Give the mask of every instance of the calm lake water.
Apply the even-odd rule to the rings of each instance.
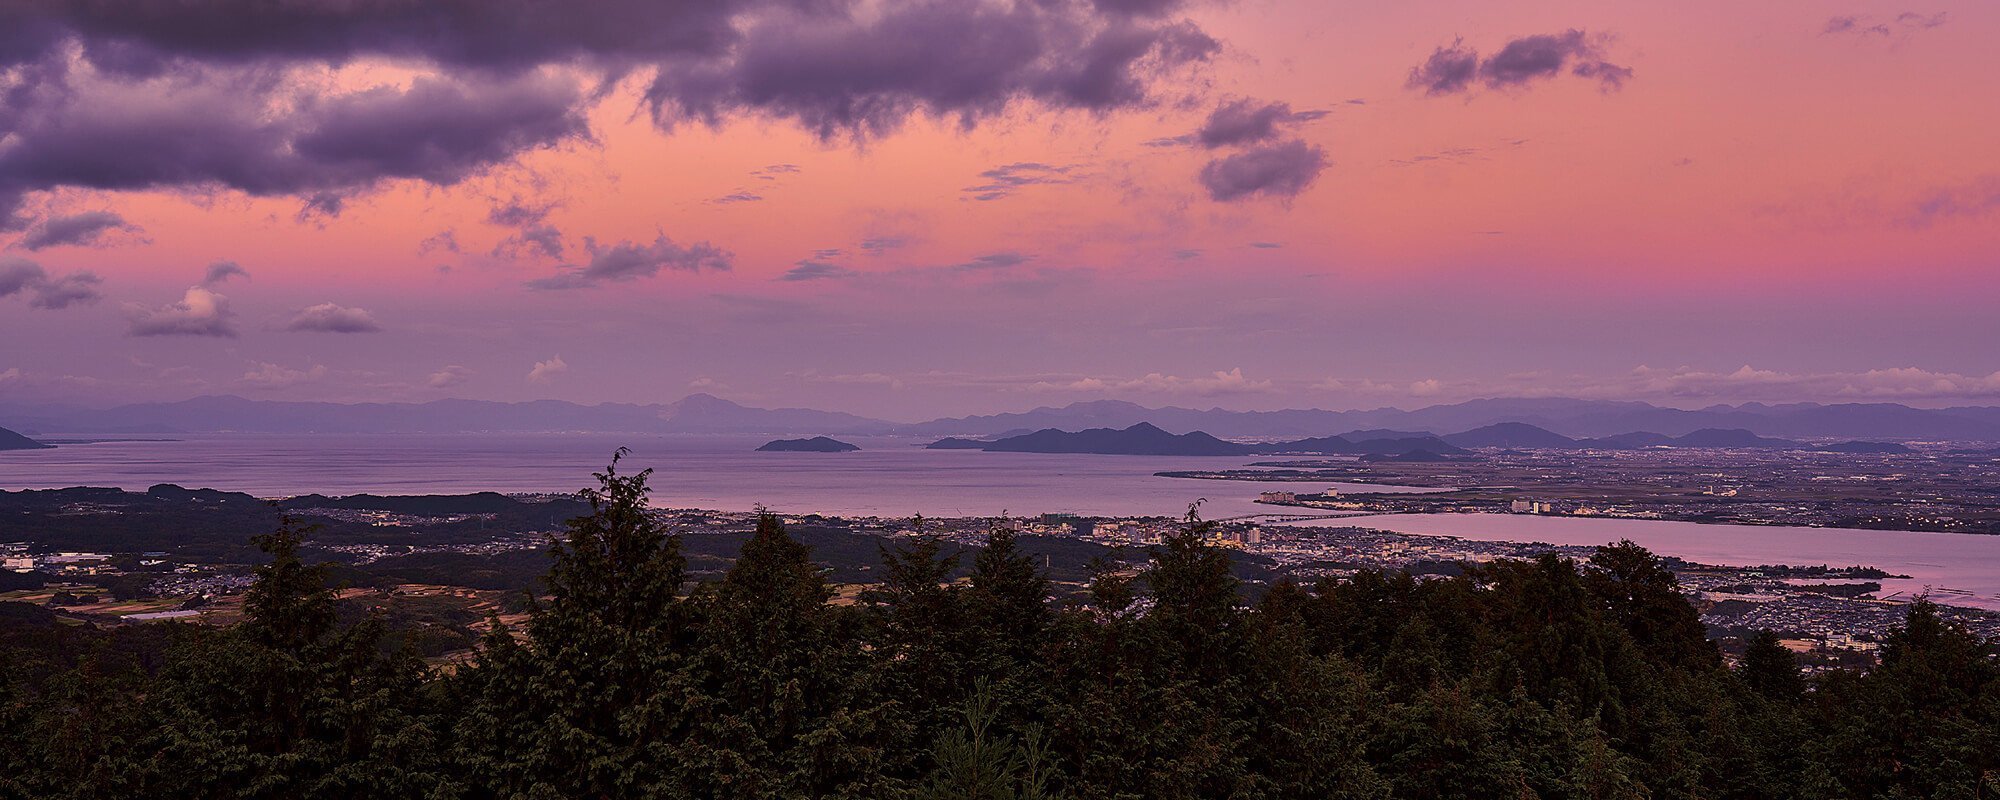
[[[1936,602],[2000,610],[2000,536],[1777,526],[1722,525],[1660,520],[1538,516],[1522,514],[1405,514],[1356,517],[1346,524],[1405,533],[1450,536],[1482,541],[1541,542],[1560,545],[1596,545],[1627,539],[1657,553],[1674,555],[1698,563],[1740,566],[1771,564],[1847,566],[1870,565],[1911,579],[1882,579],[1883,597],[1899,591],[1909,595],[1930,589]]]
[[[175,441],[131,441],[65,445],[51,450],[0,452],[0,489],[108,486],[141,491],[158,482],[245,492],[265,498],[315,493],[435,494],[476,492],[570,492],[591,485],[618,446],[632,448],[624,466],[653,469],[652,496],[655,506],[746,511],[760,504],[778,513],[856,516],[1025,516],[1051,512],[1112,516],[1181,516],[1195,499],[1207,498],[1202,514],[1210,520],[1273,510],[1252,502],[1259,492],[1273,490],[1424,491],[1354,484],[1206,481],[1154,477],[1158,471],[1232,468],[1247,458],[1060,455],[927,450],[908,438],[849,438],[864,450],[851,453],[754,453],[766,438],[617,435],[182,435]],[[1953,604],[2000,608],[2000,537],[1827,529],[1715,525],[1647,520],[1472,514],[1357,517],[1352,524],[1398,531],[1488,540],[1592,545],[1628,538],[1656,552],[1712,564],[1866,564],[1915,578],[1883,581],[1886,591],[1950,588],[1974,593],[1937,597]]]
[[[1424,491],[1320,482],[1253,483],[1160,478],[1155,471],[1228,468],[1245,463],[1237,458],[1058,455],[923,449],[924,439],[849,437],[863,451],[846,453],[755,453],[767,437],[494,434],[490,435],[217,435],[176,437],[180,441],[106,442],[66,445],[50,450],[0,452],[0,489],[106,486],[142,491],[157,483],[246,492],[263,498],[303,494],[441,494],[475,492],[571,492],[591,485],[619,446],[632,449],[621,465],[629,470],[652,468],[651,495],[655,506],[746,511],[760,504],[778,513],[884,517],[1067,513],[1113,516],[1182,516],[1191,502],[1205,497],[1204,517],[1219,518],[1272,510],[1252,502],[1259,492],[1273,490]]]

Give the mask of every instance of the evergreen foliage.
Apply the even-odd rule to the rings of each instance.
[[[590,507],[550,543],[545,590],[524,601],[525,623],[493,623],[468,662],[436,670],[390,638],[380,618],[338,612],[324,565],[306,565],[298,551],[311,530],[288,519],[254,542],[268,554],[233,629],[170,624],[102,629],[62,625],[46,609],[0,607],[0,797],[843,798],[1640,798],[1986,797],[2000,795],[2000,669],[1994,642],[1982,641],[1920,599],[1884,643],[1879,667],[1804,677],[1795,658],[1764,630],[1733,669],[1724,665],[1670,571],[1646,550],[1621,541],[1581,565],[1555,556],[1474,566],[1453,577],[1367,570],[1307,587],[1281,580],[1251,606],[1198,515],[1139,559],[1100,558],[1083,603],[1055,607],[1052,583],[1002,519],[957,579],[967,554],[928,529],[883,545],[881,583],[844,605],[805,545],[766,513],[720,580],[689,585],[680,539],[646,508],[648,472],[621,472],[622,450],[581,499]]]

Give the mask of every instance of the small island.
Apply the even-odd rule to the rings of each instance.
[[[49,449],[55,446],[33,440],[11,430],[0,428],[0,451],[10,450]]]
[[[823,436],[806,439],[795,439],[775,440],[767,443],[756,449],[759,452],[843,452],[858,451],[862,448],[855,445]]]

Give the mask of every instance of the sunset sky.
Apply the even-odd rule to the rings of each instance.
[[[50,0],[0,4],[0,401],[106,404],[212,395],[351,402],[474,399],[666,402],[700,391],[755,406],[808,406],[906,420],[1102,399],[1237,409],[1417,407],[1478,397],[1560,395],[1663,403],[1896,401],[1921,406],[2000,404],[2000,3],[1339,3],[1286,0],[570,0],[212,0],[118,3]]]

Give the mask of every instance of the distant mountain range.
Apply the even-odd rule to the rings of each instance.
[[[992,436],[1010,431],[1047,429],[1122,428],[1145,421],[1171,431],[1205,431],[1220,438],[1320,437],[1331,431],[1365,429],[1372,439],[1428,431],[1469,431],[1498,423],[1517,422],[1577,439],[1609,437],[1640,430],[1677,438],[1703,429],[1746,430],[1760,436],[1800,439],[1880,439],[1954,441],[2000,441],[2000,407],[1913,408],[1891,403],[1824,405],[1814,403],[1719,405],[1697,410],[1662,408],[1645,403],[1554,398],[1506,398],[1476,400],[1409,411],[1391,408],[1346,411],[1298,410],[1255,412],[1170,407],[1153,409],[1122,401],[1081,402],[1058,408],[1044,407],[1021,413],[941,419],[897,428],[898,433],[931,436]]]
[[[1123,429],[1097,428],[1071,433],[1052,428],[986,442],[956,438],[942,439],[927,446],[932,449],[977,449],[993,452],[1072,453],[1123,455],[1198,456],[1297,455],[1406,455],[1412,453],[1462,453],[1467,452],[1434,437],[1425,436],[1391,439],[1373,439],[1355,442],[1339,436],[1323,437],[1286,442],[1255,444],[1242,444],[1225,441],[1200,431],[1177,435],[1143,421]]]
[[[1200,431],[1175,435],[1149,423],[1139,423],[1123,429],[1097,428],[1074,432],[1050,429],[988,441],[951,437],[931,443],[929,449],[976,449],[994,452],[1067,453],[1174,456],[1322,455],[1359,455],[1364,461],[1435,461],[1481,448],[1630,450],[1651,447],[1738,449],[1793,449],[1853,453],[1885,453],[1910,452],[1908,447],[1894,443],[1853,441],[1817,447],[1791,440],[1762,437],[1743,429],[1702,429],[1675,438],[1644,431],[1594,439],[1572,439],[1532,425],[1509,422],[1440,437],[1421,432],[1377,430],[1283,442],[1245,444],[1226,441]]]
[[[797,408],[757,409],[704,394],[694,394],[672,403],[582,405],[559,401],[511,403],[466,400],[349,404],[252,400],[231,396],[208,396],[172,403],[143,403],[98,410],[69,405],[0,403],[0,424],[28,434],[164,434],[220,432],[321,433],[591,432],[858,435],[995,438],[1045,430],[1125,429],[1142,422],[1170,432],[1202,432],[1219,439],[1303,440],[1341,432],[1347,442],[1420,438],[1432,431],[1458,431],[1458,447],[1514,447],[1563,446],[1553,438],[1541,446],[1515,437],[1527,431],[1497,427],[1515,422],[1567,440],[1614,444],[1638,430],[1669,440],[1706,430],[1745,431],[1756,438],[2000,442],[2000,407],[1918,409],[1891,403],[1849,404],[1721,405],[1695,410],[1662,408],[1645,403],[1552,398],[1485,399],[1419,409],[1234,411],[1224,409],[1150,408],[1122,401],[1092,401],[1015,413],[901,423],[842,413]],[[1671,443],[1631,440],[1632,447]]]
[[[1676,437],[1642,431],[1589,439],[1573,439],[1526,423],[1506,422],[1441,437],[1445,441],[1464,448],[1586,449],[1608,450],[1637,449],[1651,447],[1762,449],[1804,449],[1850,453],[1910,453],[1909,447],[1891,442],[1851,441],[1815,446],[1788,439],[1761,437],[1746,429],[1701,429]]]

